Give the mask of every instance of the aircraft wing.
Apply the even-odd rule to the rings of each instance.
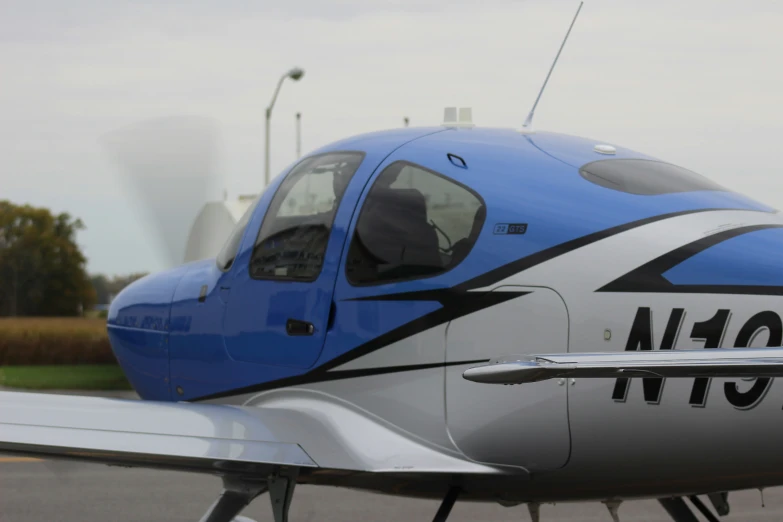
[[[678,377],[783,377],[783,348],[735,349],[725,349],[633,351],[605,353],[574,353],[503,357],[487,364],[467,369],[463,374],[464,379],[480,383],[501,384],[521,384],[559,378]]]
[[[221,404],[177,403],[0,391],[0,452],[48,458],[64,458],[135,467],[145,467],[227,474],[262,474],[277,466],[377,472],[392,471],[450,473],[498,473],[498,469],[470,462],[456,454],[429,446],[388,426],[358,410],[327,398],[292,392],[258,406],[236,406]]]

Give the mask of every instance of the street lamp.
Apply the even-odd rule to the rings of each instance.
[[[301,156],[301,113],[297,111],[296,116],[296,157],[298,160]]]
[[[265,145],[265,186],[269,185],[270,179],[270,123],[272,110],[282,84],[286,78],[290,78],[296,82],[304,76],[304,70],[298,67],[294,67],[283,75],[282,75],[278,82],[272,99],[269,105],[266,109]]]

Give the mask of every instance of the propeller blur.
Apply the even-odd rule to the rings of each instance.
[[[102,136],[101,145],[117,166],[123,182],[133,195],[144,217],[151,235],[156,239],[167,266],[172,267],[182,264],[185,254],[185,245],[188,232],[198,212],[207,201],[218,198],[222,179],[217,169],[218,130],[214,119],[192,116],[173,116],[141,122]]]

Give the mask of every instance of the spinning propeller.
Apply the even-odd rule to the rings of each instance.
[[[218,132],[214,119],[191,116],[175,116],[144,121],[123,128],[103,136],[100,142],[117,166],[123,182],[144,212],[148,230],[155,236],[168,267],[173,267],[183,263],[187,239],[195,217],[207,201],[219,199],[219,188],[222,184],[217,169],[217,150]]]
[[[175,116],[143,121],[102,136],[99,142],[116,164],[123,183],[132,193],[137,204],[144,212],[147,228],[155,237],[159,245],[158,252],[169,268],[182,264],[189,232],[195,218],[206,202],[218,199],[221,177],[216,169],[218,132],[216,123],[210,118],[187,116]],[[59,480],[67,480],[70,474],[84,467],[84,463],[67,460],[45,459],[43,463]]]

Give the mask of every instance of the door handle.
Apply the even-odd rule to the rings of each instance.
[[[314,331],[314,325],[308,322],[292,319],[288,319],[286,325],[286,330],[289,335],[294,336],[313,335]]]

